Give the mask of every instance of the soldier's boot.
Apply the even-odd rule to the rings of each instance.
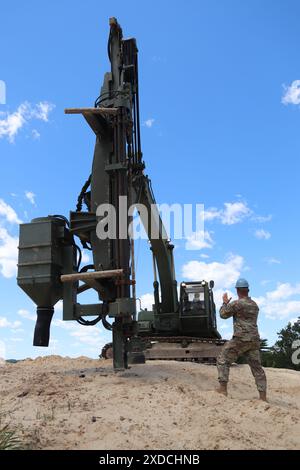
[[[225,395],[223,396],[227,396],[227,382],[219,382],[219,387],[215,390],[219,393]]]
[[[267,400],[266,391],[259,391],[259,396],[260,400],[267,402]]]

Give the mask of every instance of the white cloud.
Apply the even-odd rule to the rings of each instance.
[[[1,273],[4,277],[8,278],[12,277],[16,275],[17,260],[18,254],[18,238],[11,236],[5,228],[0,227],[0,269]]]
[[[276,258],[272,257],[270,258],[268,258],[266,259],[267,263],[272,265],[273,264],[281,264],[281,261]]]
[[[268,318],[273,319],[283,319],[291,315],[295,315],[300,314],[300,300],[293,300],[282,302],[275,302],[269,301],[265,299],[258,299],[258,304]]]
[[[21,328],[17,327],[18,328],[14,328],[10,330],[12,332],[10,333],[16,334],[23,333],[25,330]]]
[[[147,293],[140,296],[141,305],[142,309],[152,310],[152,306],[154,303],[154,297],[152,293]],[[137,308],[138,312],[140,308],[140,304],[138,301],[137,303]]]
[[[14,321],[12,322],[6,319],[8,318],[5,317],[0,317],[0,328],[18,328],[20,327],[22,323],[19,321]]]
[[[222,224],[229,225],[235,224],[241,222],[244,218],[249,216],[252,212],[249,208],[246,203],[242,202],[235,202],[233,203],[226,203],[224,204],[225,208],[221,217]]]
[[[0,271],[3,276],[7,278],[13,277],[16,273],[16,269],[18,252],[18,238],[10,234],[7,229],[4,225],[7,223],[18,224],[22,222],[17,215],[14,209],[1,199],[0,200]]]
[[[201,258],[205,259],[209,258],[209,255],[203,253],[203,254],[200,255]]]
[[[211,207],[213,208],[210,208],[206,211],[204,213],[204,220],[207,221],[213,220],[216,219],[220,219],[222,211],[217,209],[218,208]]]
[[[70,321],[64,321],[60,319],[55,319],[52,321],[52,325],[61,328],[65,330],[72,331],[76,331],[76,330],[85,328],[88,332],[88,330],[92,330],[94,328],[90,328],[81,325],[76,322]],[[56,305],[55,308],[56,310]]]
[[[185,248],[188,250],[199,250],[207,248],[211,248],[214,244],[214,242],[212,238],[211,233],[207,231],[200,230],[200,231],[194,233],[186,238],[186,243]]]
[[[271,233],[270,232],[263,229],[257,229],[254,234],[257,239],[262,239],[267,240],[271,237]]]
[[[39,140],[41,135],[36,129],[33,129],[32,132],[32,136],[33,140]]]
[[[294,295],[300,294],[300,283],[298,284],[292,285],[289,283],[281,283],[283,284],[278,284],[276,290],[267,293],[266,295],[267,299],[273,300],[277,300],[286,299]]]
[[[64,321],[60,319],[53,319],[51,326],[57,327],[66,331],[70,336],[75,338],[81,343],[82,343],[97,347],[94,351],[95,352],[99,351],[99,355],[103,346],[108,340],[103,335],[103,330],[101,331],[97,326],[89,327],[80,325],[76,322],[70,321]],[[18,310],[18,315],[24,318],[32,321],[36,321],[36,315],[34,315],[25,309]],[[60,300],[55,307],[55,311],[63,304]],[[54,339],[49,341],[54,347],[58,340]]]
[[[149,128],[151,128],[153,125],[155,121],[155,119],[151,118],[148,119],[143,122],[143,125]]]
[[[57,349],[57,345],[59,344],[59,340],[55,339],[50,339],[49,344],[49,346],[53,348],[53,349]]]
[[[210,208],[204,212],[204,217],[205,221],[217,221],[225,225],[232,225],[243,222],[246,218],[256,222],[261,223],[267,222],[272,219],[272,215],[262,216],[255,214],[253,210],[248,206],[247,202],[239,201],[235,201],[233,202],[225,202],[223,208],[219,209],[215,207]]]
[[[22,222],[18,217],[14,209],[9,205],[2,199],[0,199],[0,216],[4,217],[4,219],[8,222],[18,224],[22,223]]]
[[[28,310],[24,309],[19,309],[17,313],[23,318],[33,321],[36,321],[36,315],[31,314]]]
[[[76,338],[82,343],[83,343],[94,346],[99,346],[99,355],[101,351],[100,346],[103,342],[101,336],[100,330],[97,328],[90,328],[85,326],[81,326],[83,327],[77,329],[76,331],[72,331],[69,335]]]
[[[207,263],[203,261],[191,261],[185,264],[182,269],[182,275],[185,280],[214,280],[216,289],[227,289],[233,286],[236,281],[240,276],[241,271],[244,265],[244,260],[242,256],[238,255],[230,254],[224,263],[216,262]]]
[[[299,297],[300,293],[300,283],[293,285],[289,283],[282,283],[277,285],[277,287],[275,290],[266,292],[265,296],[261,296],[255,299],[263,312],[265,313],[266,317],[273,319],[284,319],[292,315],[300,315],[300,301]]]
[[[246,218],[250,216],[253,212],[252,211],[245,202],[239,201],[234,202],[228,202],[224,203],[224,208],[219,210],[216,208],[211,208],[204,212],[204,218],[206,221],[218,219],[223,225],[231,225],[242,222]]]
[[[0,120],[0,138],[7,137],[9,142],[13,142],[15,136],[18,132],[24,125],[26,122],[25,116],[27,112],[27,104],[23,103],[18,107],[17,111],[11,113],[7,113],[5,118]]]
[[[13,143],[18,132],[30,121],[35,119],[45,121],[43,122],[48,122],[48,117],[50,112],[54,109],[55,105],[51,103],[45,102],[40,102],[35,105],[33,105],[28,102],[23,102],[25,103],[20,104],[16,111],[9,113],[10,112],[3,113],[4,117],[0,119],[0,139],[6,137],[10,143]]]
[[[295,80],[288,86],[284,85],[284,93],[282,97],[281,102],[286,105],[290,104],[299,105],[300,103],[300,80]]]
[[[267,216],[263,216],[255,215],[250,219],[252,220],[259,223],[263,223],[268,222],[272,220],[272,215],[270,214]]]
[[[64,321],[59,319],[55,319],[52,321],[52,325],[63,329],[71,331],[79,327],[79,324],[75,323],[71,321]]]
[[[95,348],[94,352],[99,351],[99,355],[103,346],[107,341],[102,334],[101,330],[97,326],[89,327],[80,325],[76,322],[65,321],[58,319],[52,321],[53,326],[61,328],[67,331],[73,337],[77,338],[80,343],[84,343],[92,346],[96,346],[97,350]]]
[[[0,80],[0,104],[5,104],[6,102],[6,83],[2,80]]]
[[[36,205],[35,200],[36,195],[31,191],[26,191],[25,193],[25,197],[29,200],[32,205]]]
[[[51,111],[55,108],[55,105],[51,103],[47,102],[39,102],[36,106],[32,108],[31,113],[32,111],[32,116],[37,119],[46,122],[50,121],[49,120],[49,115]]]
[[[263,286],[264,286],[270,283],[272,281],[268,280],[263,280],[259,283]]]

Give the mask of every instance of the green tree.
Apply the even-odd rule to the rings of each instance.
[[[268,340],[266,339],[262,339],[261,342],[260,352],[262,365],[265,367],[275,367],[274,365],[274,361],[273,357],[274,353],[273,347],[269,347],[268,344]]]
[[[268,365],[272,367],[300,370],[300,363],[296,363],[300,361],[300,316],[293,324],[289,322],[287,326],[278,332],[278,339],[271,350],[272,352],[271,357],[269,357],[271,363]],[[299,351],[297,354],[297,348]]]

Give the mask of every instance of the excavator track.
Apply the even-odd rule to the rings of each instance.
[[[147,337],[142,337],[147,346],[144,352],[146,360],[167,360],[188,361],[209,364],[215,364],[222,347],[226,342],[224,339],[202,338],[183,336],[166,337],[158,336],[151,336]],[[103,348],[100,357],[107,359],[112,358],[112,343],[108,343]]]
[[[215,364],[222,347],[227,340],[210,338],[201,338],[184,336],[176,337],[164,337],[154,336],[145,338],[144,339],[149,345],[145,352],[145,358],[148,360],[167,360],[190,361],[209,364]]]

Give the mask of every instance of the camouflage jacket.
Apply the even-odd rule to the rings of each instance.
[[[233,336],[237,337],[244,341],[248,341],[259,340],[259,335],[257,325],[257,320],[259,309],[257,305],[250,297],[246,297],[223,305],[220,309],[220,315],[222,319],[233,317]]]

